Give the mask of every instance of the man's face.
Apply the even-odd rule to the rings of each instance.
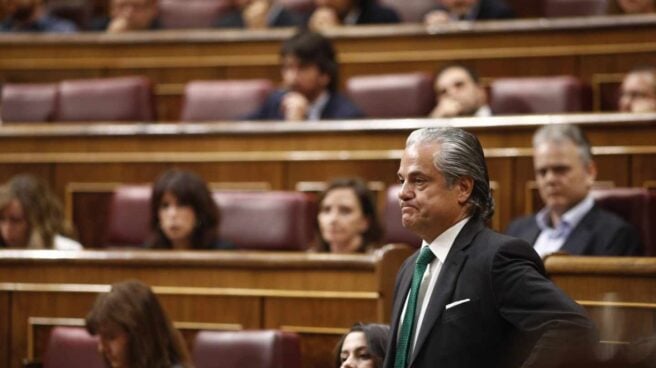
[[[450,99],[456,101],[461,107],[461,116],[473,116],[479,108],[485,104],[486,97],[484,89],[474,82],[466,70],[460,67],[452,67],[442,71],[435,81],[435,88],[438,104],[441,99]]]
[[[347,14],[352,8],[354,4],[354,0],[314,0],[315,6],[318,8],[323,7],[327,7],[333,9],[339,16],[343,16]]]
[[[656,111],[656,74],[644,71],[646,72],[637,72],[629,73],[624,79],[621,86],[621,93],[619,103],[620,112],[652,112]]]
[[[443,174],[433,165],[433,155],[440,155],[440,144],[432,143],[417,143],[406,148],[402,156],[398,176],[402,186],[398,195],[402,212],[402,225],[414,232],[427,242],[431,242],[444,231],[466,216],[466,203],[473,187],[471,180],[467,179],[461,179],[448,188]]]
[[[447,8],[450,13],[458,15],[464,15],[468,14],[471,10],[480,0],[440,0],[440,3],[446,8]]]
[[[535,175],[541,197],[547,208],[554,214],[560,216],[587,196],[596,176],[596,169],[593,163],[584,164],[578,149],[570,140],[560,142],[544,142],[535,147],[534,162]]]
[[[326,74],[322,72],[316,64],[303,64],[296,56],[286,55],[282,59],[281,73],[284,87],[290,90],[300,93],[310,101],[314,101],[327,87],[330,81],[330,77]]]
[[[118,18],[124,18],[127,22],[130,30],[144,30],[148,29],[158,14],[157,2],[153,0],[112,0],[111,7],[111,15],[113,19]]]

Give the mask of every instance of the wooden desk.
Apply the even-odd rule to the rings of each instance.
[[[625,343],[642,338],[656,335],[656,258],[636,257],[588,257],[555,255],[546,258],[545,265],[550,278],[570,296],[586,308],[599,327],[602,341]]]
[[[152,183],[164,169],[176,166],[197,171],[207,182],[248,182],[267,183],[273,190],[294,190],[299,182],[322,182],[335,177],[352,175],[389,185],[397,182],[396,173],[406,137],[413,129],[444,124],[466,128],[478,136],[485,150],[491,180],[497,183],[499,230],[504,229],[512,218],[524,214],[527,187],[534,179],[530,145],[532,134],[539,125],[553,123],[579,124],[587,134],[593,145],[599,172],[598,180],[611,182],[616,186],[643,186],[656,179],[656,114],[581,114],[482,118],[342,121],[317,124],[275,123],[143,124],[96,124],[6,125],[0,127],[0,182],[20,172],[30,172],[46,179],[63,199],[68,183]]]
[[[390,245],[371,255],[348,255],[270,252],[241,252],[93,251],[54,251],[0,250],[0,365],[14,367],[19,365],[20,359],[28,357],[29,336],[40,335],[34,331],[47,327],[52,318],[84,318],[98,292],[107,290],[108,284],[130,278],[139,279],[153,286],[172,319],[188,330],[211,329],[251,329],[274,328],[301,333],[305,367],[329,367],[331,351],[338,337],[356,321],[387,322],[390,314],[396,273],[402,262],[413,250],[406,247]]]
[[[653,36],[656,31],[656,15],[553,19],[538,19],[472,23],[460,22],[428,30],[417,24],[374,26],[342,27],[328,33],[337,47],[342,87],[349,77],[357,75],[422,71],[433,72],[441,65],[456,60],[464,61],[476,68],[485,81],[501,76],[524,76],[575,75],[593,84],[596,105],[600,108],[602,89],[607,83],[616,83],[618,77],[635,65],[652,62],[656,54],[656,44]],[[279,81],[279,44],[294,32],[290,29],[259,31],[239,31],[217,30],[193,31],[183,30],[135,33],[115,35],[98,33],[66,35],[3,35],[0,39],[0,82],[42,82],[68,79],[140,74],[150,77],[157,86],[159,119],[169,121],[178,119],[183,88],[188,81],[198,79],[231,79],[264,78]]]

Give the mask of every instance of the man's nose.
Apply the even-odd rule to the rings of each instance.
[[[401,185],[400,189],[398,193],[398,198],[401,200],[406,200],[411,198],[412,196],[409,186],[407,182],[406,182],[402,184]]]

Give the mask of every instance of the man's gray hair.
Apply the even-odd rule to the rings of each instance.
[[[470,216],[487,220],[494,214],[494,202],[491,194],[487,167],[482,147],[476,136],[460,128],[448,127],[438,127],[436,128],[424,128],[413,131],[409,136],[406,142],[406,147],[418,144],[428,144],[435,143],[440,145],[440,151],[433,154],[433,165],[444,175],[447,187],[452,187],[461,177],[471,177],[475,183],[468,201],[469,207],[468,211]]]
[[[579,152],[579,155],[583,163],[586,165],[592,162],[592,156],[590,144],[589,142],[583,133],[577,126],[568,124],[550,124],[542,127],[536,131],[533,137],[533,148],[536,149],[540,144],[547,143],[562,143],[568,141],[574,144]]]

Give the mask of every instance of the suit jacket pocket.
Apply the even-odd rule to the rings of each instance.
[[[442,317],[444,323],[449,323],[456,320],[469,317],[469,318],[476,317],[477,310],[479,302],[479,298],[469,298],[472,300],[454,306],[450,308],[445,310]]]

